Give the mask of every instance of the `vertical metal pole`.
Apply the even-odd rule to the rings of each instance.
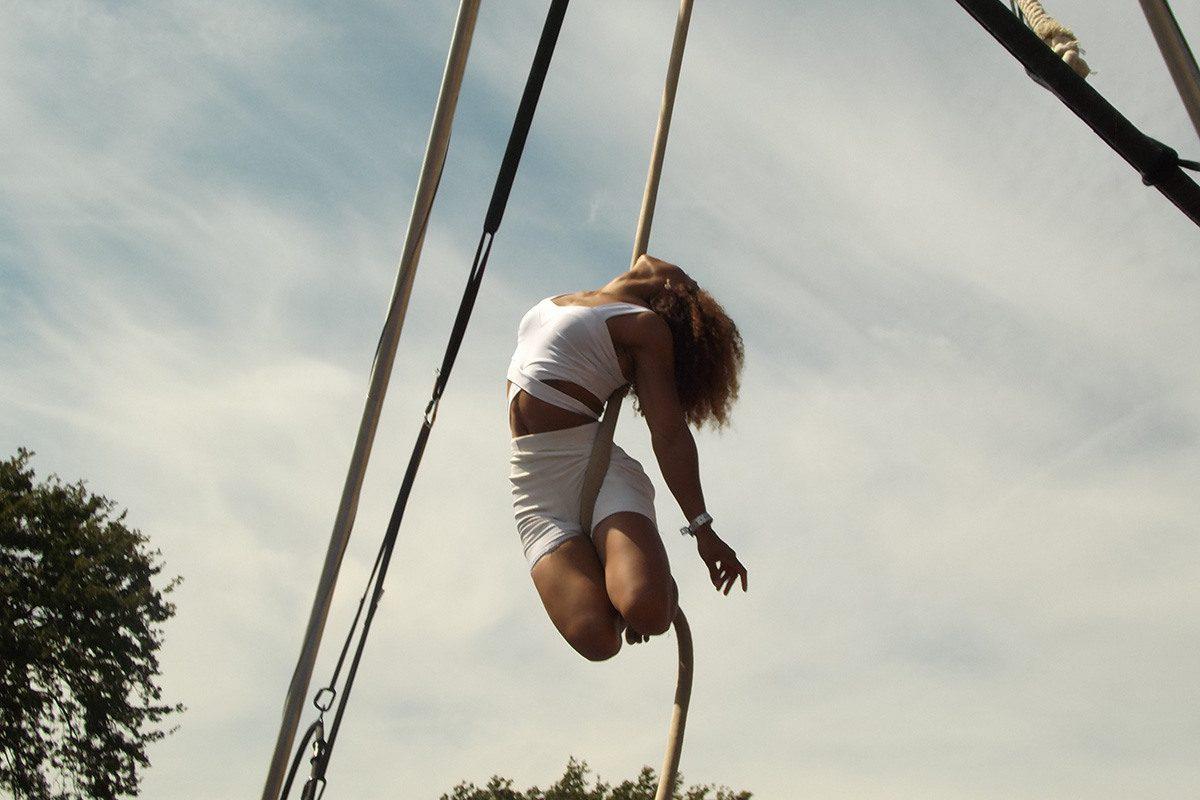
[[[630,266],[643,254],[647,252],[649,240],[673,109],[692,10],[692,0],[682,0],[677,21],[660,112],[634,245]]]
[[[427,223],[448,149],[456,105],[466,65],[480,0],[461,0],[410,218],[396,283],[375,358],[367,397],[324,564],[311,611],[298,661],[287,692],[281,725],[262,795],[263,800],[276,800],[281,789],[296,731],[304,706],[325,623],[331,606],[338,573],[353,526],[363,480],[384,400],[423,243]]]
[[[1200,135],[1200,68],[1166,0],[1140,0],[1145,15],[1174,82],[1198,135]]]

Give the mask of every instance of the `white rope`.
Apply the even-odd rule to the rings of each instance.
[[[1074,33],[1048,14],[1038,0],[1015,0],[1034,32],[1080,76],[1085,78],[1092,72],[1082,56],[1082,50]]]
[[[632,263],[647,250],[674,103],[691,14],[693,0],[681,0],[660,111],[634,245]],[[665,756],[656,793],[656,800],[671,800],[674,794],[692,684],[693,664],[693,649],[690,629],[682,609],[677,609],[673,624],[676,635],[678,652],[676,688]],[[616,421],[626,390],[621,387],[608,399],[600,427],[594,440],[581,495],[581,525],[585,532],[591,532],[594,504],[608,467]]]
[[[692,12],[692,0],[681,0],[681,4],[669,59],[668,68],[647,178],[631,260],[631,268],[638,258],[648,251],[648,244],[673,110],[682,64],[683,55]]]

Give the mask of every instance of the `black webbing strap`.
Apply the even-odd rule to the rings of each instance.
[[[1180,167],[1193,167],[1194,162],[1181,160],[1174,150],[1143,133],[1118,111],[1085,80],[1078,75],[1049,47],[998,0],[956,0],[959,4],[1023,65],[1032,78],[1056,96],[1138,172],[1146,184],[1155,187],[1196,224],[1200,226],[1200,188]]]
[[[326,783],[325,775],[365,647],[368,634],[382,596],[384,583],[408,500],[436,417],[438,407],[463,340],[487,264],[495,234],[499,228],[566,11],[569,0],[552,0],[507,145],[463,295],[413,450],[370,576],[328,685],[318,691],[312,700],[320,714],[302,738],[281,793],[281,798],[287,798],[306,746],[311,742],[313,749],[310,774],[302,793],[303,800],[314,800],[323,794]],[[353,644],[354,650],[340,694],[337,687],[339,676]],[[324,718],[337,702],[326,737]]]

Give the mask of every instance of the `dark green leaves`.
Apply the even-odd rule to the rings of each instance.
[[[485,787],[481,788],[471,783],[460,783],[451,793],[442,795],[441,800],[653,800],[657,787],[657,776],[651,768],[644,766],[637,778],[612,786],[597,778],[594,785],[590,779],[591,772],[586,763],[571,757],[563,775],[556,783],[544,790],[534,786],[523,792],[514,789],[512,779],[493,776]],[[681,775],[674,795],[675,800],[751,800],[751,792],[734,792],[728,788],[703,785],[692,786],[681,792],[679,788],[683,782]]]
[[[33,454],[23,449],[0,465],[0,785],[29,800],[104,799],[136,795],[140,771],[147,766],[146,745],[167,735],[158,724],[183,707],[162,702],[157,654],[162,641],[161,624],[172,616],[175,608],[164,598],[180,581],[175,577],[160,589],[153,584],[162,571],[159,552],[146,549],[147,537],[126,525],[114,502],[89,492],[82,481],[65,485],[55,475],[38,484],[29,463]]]

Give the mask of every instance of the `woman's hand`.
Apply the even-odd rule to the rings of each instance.
[[[746,569],[737,558],[735,552],[708,525],[696,532],[698,553],[707,566],[710,574],[710,578],[715,588],[727,595],[735,583],[740,579],[743,591],[747,591],[748,582]]]

